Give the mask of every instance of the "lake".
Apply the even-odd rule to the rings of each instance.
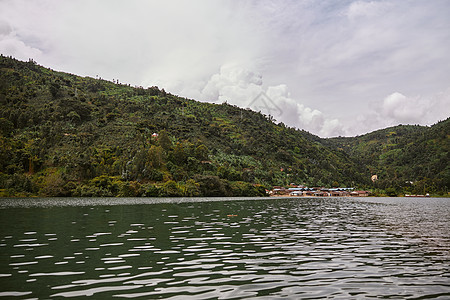
[[[0,297],[16,299],[78,298],[90,296],[95,299],[126,298],[163,299],[358,299],[373,298],[396,299],[450,299],[450,199],[438,198],[178,198],[38,198],[34,199],[0,199]]]

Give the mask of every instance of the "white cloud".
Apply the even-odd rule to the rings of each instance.
[[[262,90],[262,79],[261,75],[257,74],[235,64],[225,64],[220,69],[219,73],[213,75],[204,87],[201,92],[203,100],[213,102],[228,102],[242,107],[251,102],[251,100],[257,96]]]
[[[296,1],[244,0],[240,1],[178,0],[161,1],[63,0],[0,0],[0,53],[25,60],[31,58],[48,67],[81,75],[114,79],[134,85],[151,86],[156,85],[172,93],[204,101],[226,101],[243,107],[262,91],[271,94],[284,113],[278,119],[287,124],[312,131],[323,136],[338,134],[361,134],[368,128],[377,129],[393,122],[415,121],[424,124],[437,121],[444,111],[442,101],[448,105],[448,97],[438,95],[438,91],[444,91],[448,88],[450,41],[449,0],[424,1],[405,0],[359,1]],[[401,91],[405,98],[394,96],[384,101],[394,91]],[[361,120],[372,120],[366,126]],[[387,109],[396,104],[394,112]]]
[[[394,126],[401,124],[406,125],[433,125],[439,121],[444,120],[450,116],[450,87],[444,91],[430,96],[410,96],[397,92],[392,93],[385,97],[371,103],[370,110],[363,114],[357,115],[355,119],[358,123],[358,128],[346,128],[347,134],[354,135],[368,132],[387,127]]]
[[[0,21],[0,37],[2,37],[2,38],[11,34],[12,30],[11,26],[6,22],[4,21]]]
[[[440,93],[431,97],[412,96],[412,97],[404,95],[398,92],[394,92],[385,98],[378,104],[377,113],[379,113],[381,117],[387,119],[390,124],[426,124],[431,125],[433,121],[446,119],[450,114],[450,95],[449,90],[445,93]]]
[[[327,119],[322,112],[316,109],[312,109],[291,98],[287,85],[283,84],[272,86],[264,87],[262,77],[260,74],[248,70],[236,64],[226,64],[220,68],[220,72],[213,75],[199,94],[203,100],[211,102],[226,102],[243,107],[247,107],[273,117],[289,126],[307,130],[315,134],[323,136],[335,136],[343,134],[342,124],[336,119]]]
[[[329,10],[317,10],[314,14],[318,19],[303,27],[299,25],[297,33],[293,32],[289,37],[292,44],[297,43],[298,48],[292,52],[298,55],[286,62],[285,70],[292,70],[292,65],[296,66],[295,75],[281,80],[290,86],[295,97],[304,100],[306,105],[316,107],[325,113],[334,115],[351,127],[350,122],[354,122],[354,118],[346,118],[347,111],[358,111],[360,115],[367,112],[369,103],[377,100],[398,89],[409,94],[431,94],[448,87],[448,80],[444,80],[450,73],[449,55],[450,51],[450,31],[446,30],[450,25],[448,14],[443,12],[450,10],[450,3],[441,1],[431,3],[403,1],[356,1],[356,2]]]
[[[43,52],[38,49],[25,44],[17,35],[17,34],[7,22],[0,20],[0,53],[3,53],[13,55],[16,59],[27,60],[30,58],[39,58]]]
[[[384,98],[381,108],[382,115],[389,118],[396,120],[400,122],[419,122],[425,113],[424,108],[419,106],[425,103],[419,103],[417,98],[408,98],[400,93],[396,92]]]
[[[286,85],[280,85],[276,86],[271,86],[267,88],[267,94],[282,112],[278,119],[283,121],[287,125],[301,129],[304,129],[320,136],[335,136],[342,135],[344,132],[341,123],[336,119],[331,119],[325,116],[321,111],[307,107],[291,97]]]
[[[386,12],[387,9],[391,6],[389,2],[383,1],[356,1],[351,3],[348,8],[345,14],[348,18],[353,19],[361,17],[365,18],[377,16]]]

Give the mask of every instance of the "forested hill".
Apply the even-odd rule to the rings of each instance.
[[[407,193],[414,194],[437,193],[446,194],[450,186],[450,119],[446,119],[430,127],[406,125],[397,126],[380,130],[361,136],[349,138],[336,138],[323,140],[324,145],[345,151],[354,160],[367,167],[372,174],[376,174],[378,179],[373,186],[383,189],[389,189],[391,194]]]
[[[99,79],[87,78],[54,71],[37,65],[34,61],[22,62],[11,58],[0,57],[0,124],[1,128],[0,187],[3,195],[98,196],[178,196],[263,195],[272,185],[286,185],[293,182],[313,186],[350,185],[365,184],[368,180],[366,169],[356,164],[342,151],[333,150],[308,139],[309,133],[277,125],[268,117],[260,113],[225,104],[209,104],[174,96],[156,87],[136,88]]]
[[[265,188],[293,183],[311,186],[351,186],[363,188],[398,188],[394,185],[376,186],[369,180],[373,172],[378,172],[380,180],[390,178],[414,180],[428,180],[434,184],[432,192],[445,192],[448,188],[448,167],[442,167],[442,162],[448,161],[448,127],[441,124],[428,128],[417,127],[410,130],[424,133],[422,141],[417,137],[409,147],[415,151],[415,142],[428,141],[428,132],[435,132],[435,156],[441,163],[429,160],[424,152],[422,166],[431,166],[425,178],[408,178],[416,173],[406,156],[401,166],[397,165],[391,170],[389,161],[379,157],[391,157],[393,152],[377,148],[357,146],[366,143],[371,144],[369,136],[345,139],[322,139],[307,132],[286,127],[282,124],[275,124],[271,118],[260,113],[226,104],[208,104],[172,95],[157,87],[141,88],[113,82],[57,72],[37,65],[34,61],[24,62],[0,56],[0,196],[220,196],[265,195]],[[382,159],[375,163],[373,157]],[[389,142],[386,147],[393,147]]]

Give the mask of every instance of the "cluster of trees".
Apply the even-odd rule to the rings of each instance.
[[[226,104],[219,105],[199,102],[172,95],[156,87],[144,88],[57,72],[37,65],[34,61],[24,62],[0,56],[0,196],[256,196],[265,195],[265,189],[277,185],[287,185],[292,182],[313,186],[355,186],[384,189],[391,187],[386,179],[386,187],[379,181],[375,187],[369,177],[379,165],[373,165],[371,155],[381,155],[380,149],[365,148],[352,140],[324,140],[307,132],[287,127],[283,124],[275,124],[271,118],[260,113]],[[436,186],[436,191],[445,191],[449,184],[435,177],[426,177],[423,186],[426,191],[430,185]],[[429,164],[425,155],[422,164],[442,169],[442,162]],[[441,157],[445,144],[435,145],[436,156]],[[386,161],[396,156],[395,152],[383,153]],[[404,169],[394,168],[395,172],[409,170],[406,158]],[[391,169],[381,169],[390,175]],[[426,130],[420,126],[417,131]]]

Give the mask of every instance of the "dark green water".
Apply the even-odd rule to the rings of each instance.
[[[450,199],[395,199],[381,198],[359,199],[310,198],[232,199],[105,199],[0,199],[0,297],[18,299],[40,299],[90,296],[94,299],[126,298],[213,299],[364,299],[368,298],[389,299],[450,299]]]

